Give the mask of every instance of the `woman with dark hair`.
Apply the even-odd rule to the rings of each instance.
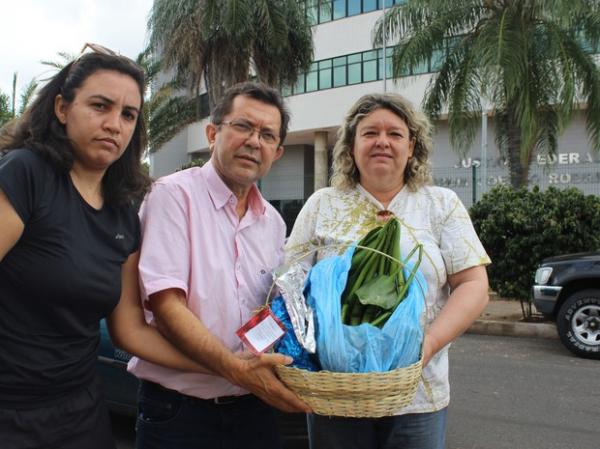
[[[139,223],[135,206],[142,198],[151,182],[140,167],[145,141],[143,110],[144,76],[142,70],[132,61],[100,46],[86,44],[91,50],[64,68],[45,85],[30,108],[0,141],[0,151],[5,153],[0,162],[0,432],[2,448],[114,449],[107,409],[102,402],[95,370],[100,320],[106,317],[113,339],[117,345],[148,360],[190,371],[207,371],[177,351],[156,330],[145,323],[139,300],[137,273],[140,239]]]

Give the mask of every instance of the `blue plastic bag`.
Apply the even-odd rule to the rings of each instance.
[[[341,295],[345,287],[355,247],[351,247],[342,255],[325,258],[315,265],[309,273],[305,292],[308,303],[316,315],[316,336],[318,357],[323,369],[336,372],[383,372],[413,364],[419,360],[423,333],[421,318],[425,306],[424,299],[427,287],[423,276],[418,269],[405,297],[381,329],[369,324],[355,326],[343,325],[341,318]],[[411,268],[407,266],[404,270],[406,279]]]
[[[276,342],[274,348],[276,352],[290,356],[295,360],[290,366],[311,371],[316,371],[320,370],[319,363],[315,360],[316,356],[307,352],[300,344],[294,332],[292,323],[286,308],[284,300],[282,296],[278,296],[271,301],[271,310],[274,314],[282,323],[286,328],[286,332],[282,338]]]

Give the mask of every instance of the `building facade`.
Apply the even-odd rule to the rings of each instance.
[[[441,54],[436,55],[416,72],[391,81],[391,48],[372,48],[372,33],[377,20],[383,13],[380,0],[322,0],[310,2],[307,11],[313,21],[314,62],[308,72],[300,77],[296,85],[284,91],[292,114],[289,133],[285,143],[285,153],[261,182],[260,188],[266,198],[280,210],[290,229],[300,207],[313,191],[328,184],[331,151],[335,142],[338,127],[350,106],[363,94],[388,91],[402,94],[417,106],[421,104],[427,84],[438,67]],[[441,120],[435,123],[434,147],[432,166],[435,183],[455,190],[468,207],[488,189],[499,184],[508,184],[508,169],[495,143],[493,116],[491,111],[482,116],[482,126],[470,150],[459,156],[450,145],[447,121]],[[559,187],[575,186],[587,193],[600,194],[600,164],[598,155],[593,154],[587,137],[583,115],[577,114],[560,138],[557,157],[536,156],[530,168],[530,182],[544,188],[551,185]],[[187,127],[157,152],[151,154],[151,173],[155,178],[171,173],[193,158],[209,159],[208,146],[204,133],[208,118]],[[388,7],[403,0],[385,0]],[[453,45],[450,39],[446,46]]]

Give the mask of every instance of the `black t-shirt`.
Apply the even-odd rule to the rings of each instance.
[[[0,263],[0,408],[27,408],[54,400],[88,383],[94,375],[99,339],[99,321],[110,313],[119,300],[121,288],[121,268],[127,257],[139,247],[140,234],[138,217],[133,207],[113,208],[105,204],[101,210],[94,209],[80,196],[69,175],[59,173],[39,155],[29,150],[13,150],[0,159],[0,187],[26,226],[22,236]]]

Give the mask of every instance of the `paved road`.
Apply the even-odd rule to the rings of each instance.
[[[452,394],[448,427],[448,449],[600,449],[600,361],[585,360],[573,357],[557,340],[471,335],[464,335],[452,346],[450,356],[450,375]],[[133,449],[133,420],[119,418],[113,421],[119,449]]]
[[[465,335],[454,344],[450,353],[450,374],[452,394],[448,427],[448,449],[600,449],[600,361],[586,360],[574,357],[556,340]]]

